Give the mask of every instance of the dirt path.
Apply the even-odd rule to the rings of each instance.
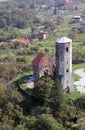
[[[76,87],[79,92],[81,93],[85,93],[85,74],[84,69],[79,69],[74,72],[74,73],[80,76],[80,77],[79,81],[75,81],[74,84],[78,87]]]

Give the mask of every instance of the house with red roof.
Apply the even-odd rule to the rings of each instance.
[[[43,53],[39,53],[33,61],[32,64],[34,77],[38,78],[44,76],[44,75],[48,75],[53,76],[54,70],[53,72],[54,68],[54,60],[50,57]]]
[[[27,44],[31,43],[31,40],[26,37],[22,37],[24,38],[16,38],[11,41],[15,43],[16,42],[23,44]]]

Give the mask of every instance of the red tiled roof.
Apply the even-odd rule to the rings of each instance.
[[[43,57],[47,56],[48,57],[48,62],[51,62],[49,63],[53,62],[53,60],[50,56],[49,58],[47,55],[43,53],[39,53],[35,59],[34,59],[32,63],[34,66],[38,66]]]
[[[18,42],[24,44],[29,43],[29,40],[25,38],[16,38],[11,41],[16,42]]]
[[[36,66],[39,65],[40,60],[44,57],[42,56],[46,56],[45,55],[44,53],[39,53],[35,59],[33,60],[32,64]]]
[[[6,43],[3,42],[0,42],[0,46],[1,46]]]

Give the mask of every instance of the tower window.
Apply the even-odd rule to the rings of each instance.
[[[46,70],[45,72],[44,70],[44,75],[47,76],[48,76],[48,70]]]
[[[69,93],[70,91],[68,86],[66,89],[66,93]]]
[[[68,52],[68,47],[66,47],[66,51]]]
[[[67,72],[69,72],[68,68],[66,71]]]

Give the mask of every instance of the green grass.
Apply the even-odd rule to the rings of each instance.
[[[24,36],[28,36],[30,34],[31,30],[31,28],[28,28],[24,29],[19,29],[17,30],[18,34],[22,37]]]
[[[85,8],[85,4],[79,4],[79,8]]]
[[[26,77],[30,77],[28,76],[33,74],[33,72],[31,71],[27,72],[26,72],[22,74],[20,74],[15,78],[10,82],[12,83],[18,81]]]
[[[74,77],[74,81],[79,81],[80,77],[79,75],[75,74],[72,76]]]
[[[0,53],[0,58],[4,58],[7,57],[7,54],[5,53],[1,54]]]
[[[81,97],[85,95],[85,94],[82,94],[75,89],[72,93],[68,94],[67,98],[70,99],[76,100]],[[73,71],[74,71],[81,68],[85,68],[85,63],[83,63],[79,64],[73,65]],[[74,81],[78,81],[80,78],[78,75],[74,74]],[[75,86],[75,88],[76,88],[76,87]]]
[[[75,47],[83,45],[82,44],[82,42],[73,42],[72,46]]]
[[[81,97],[83,97],[85,94],[82,94],[75,89],[73,92],[67,95],[67,99],[72,99],[74,101]]]
[[[74,71],[81,68],[85,68],[85,63],[83,63],[79,64],[73,65],[73,71]]]

